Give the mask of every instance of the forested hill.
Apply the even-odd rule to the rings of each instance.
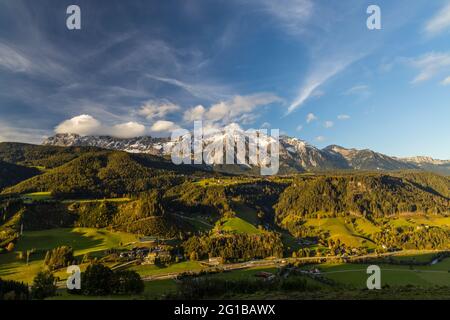
[[[170,160],[146,154],[137,154],[86,147],[70,147],[38,146],[15,143],[0,143],[0,172],[5,194],[17,193],[50,192],[57,198],[93,198],[120,197],[126,195],[134,195],[154,189],[164,192],[175,186],[184,186],[178,190],[177,204],[194,208],[196,199],[203,199],[202,190],[216,188],[217,193],[212,197],[217,201],[224,212],[228,211],[227,204],[229,198],[238,197],[248,200],[249,205],[276,209],[278,219],[293,215],[300,217],[314,216],[321,212],[342,214],[351,213],[372,216],[384,216],[405,212],[442,213],[449,211],[450,179],[439,175],[417,171],[402,171],[385,173],[357,172],[289,175],[283,183],[286,187],[280,188],[269,185],[262,188],[271,192],[261,196],[261,191],[247,191],[268,179],[284,179],[275,177],[268,178],[254,177],[248,183],[246,176],[234,176],[233,183],[225,187],[221,183],[200,188],[196,181],[213,177],[228,177],[217,173],[209,172],[205,167],[179,166],[172,164]]]
[[[432,174],[414,173],[399,173],[391,175],[377,173],[333,175],[310,177],[299,177],[281,194],[278,202],[275,207],[278,221],[291,217],[297,219],[316,217],[328,213],[339,215],[346,215],[351,214],[364,216],[370,218],[376,218],[403,213],[448,214],[450,210],[450,199],[447,194],[450,189],[450,180],[446,177]]]
[[[28,167],[14,164],[3,161],[0,160],[0,190],[5,187],[11,186],[16,184],[23,180],[30,178],[41,173],[37,168]]]
[[[192,167],[180,167],[162,159],[150,156],[129,154],[125,152],[111,151],[83,152],[75,158],[60,166],[47,170],[42,174],[21,182],[14,186],[5,189],[2,193],[25,193],[45,191],[50,192],[56,197],[62,198],[67,197],[76,198],[115,197],[130,194],[135,194],[152,189],[169,187],[183,182],[187,173],[195,175],[196,169]],[[36,160],[40,162],[47,161],[51,158],[61,160],[58,156],[67,157],[65,153],[52,155],[48,158]]]
[[[60,166],[86,153],[102,150],[94,147],[66,147],[44,146],[20,143],[12,143],[4,142],[0,144],[0,160],[10,163],[27,166],[34,166],[46,168],[48,169]]]

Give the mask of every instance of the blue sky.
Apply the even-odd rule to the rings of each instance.
[[[320,147],[332,144],[358,148],[368,148],[394,156],[426,155],[443,159],[450,159],[450,1],[364,0],[333,1],[291,0],[166,1],[72,0],[34,1],[0,0],[0,141],[16,141],[38,143],[46,136],[67,131],[83,134],[108,134],[124,137],[139,135],[165,136],[176,127],[191,128],[195,119],[202,119],[215,126],[235,122],[246,128],[277,127],[285,134],[298,137]],[[66,7],[75,3],[81,7],[82,30],[69,31],[66,27]],[[368,30],[366,26],[368,4],[377,4],[381,7],[382,30]]]

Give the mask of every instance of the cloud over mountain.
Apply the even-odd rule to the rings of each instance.
[[[89,115],[83,114],[64,121],[55,128],[55,133],[74,133],[82,136],[93,135],[108,135],[119,138],[129,138],[144,135],[146,131],[145,126],[136,122],[130,122],[109,126],[101,123],[100,121]]]

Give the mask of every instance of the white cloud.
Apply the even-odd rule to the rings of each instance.
[[[256,93],[256,94],[244,96],[236,95],[231,100],[222,101],[212,105],[209,109],[207,109],[200,105],[189,109],[184,113],[183,118],[186,121],[190,121],[202,119],[214,122],[230,123],[233,122],[241,122],[245,124],[253,123],[259,115],[253,111],[257,108],[282,100],[280,98],[270,93]]]
[[[341,114],[337,116],[337,119],[340,120],[346,120],[350,119],[350,116],[345,114]]]
[[[431,35],[435,35],[447,29],[450,29],[450,4],[444,6],[441,10],[426,23],[425,29],[426,33],[430,34]]]
[[[48,136],[50,132],[43,130],[24,127],[12,127],[5,123],[0,120],[0,142],[16,142],[29,143],[40,144]]]
[[[345,69],[352,63],[357,59],[352,57],[348,56],[343,60],[339,61],[336,59],[324,59],[325,62],[315,67],[309,74],[303,84],[300,88],[297,96],[291,104],[288,109],[287,115],[295,110],[303,105],[310,97],[314,96],[314,93],[318,91],[319,87],[337,74]]]
[[[163,120],[158,120],[151,126],[150,131],[158,133],[165,132],[169,132],[174,130],[179,129],[179,126],[174,123],[175,122]]]
[[[450,53],[441,53],[431,52],[414,59],[410,60],[412,65],[419,70],[419,74],[412,80],[412,83],[415,84],[423,82],[429,80],[442,73],[450,71]]]
[[[0,66],[14,72],[25,72],[31,70],[32,66],[31,62],[23,55],[17,51],[10,47],[0,42]]]
[[[310,97],[313,98],[319,98],[325,95],[325,92],[323,90],[317,89],[312,92]]]
[[[202,119],[204,114],[206,111],[206,109],[201,105],[196,105],[198,106],[189,109],[184,112],[183,116],[183,120],[187,122],[190,122]]]
[[[323,136],[317,136],[315,139],[316,141],[321,142],[325,141],[327,139]]]
[[[450,85],[450,76],[448,77],[443,80],[442,80],[441,84],[445,86]]]
[[[326,128],[332,128],[334,126],[334,122],[332,121],[325,121],[324,126]]]
[[[267,129],[271,127],[271,124],[269,122],[266,122],[262,123],[260,127],[263,128]]]
[[[145,135],[146,129],[144,125],[134,122],[129,122],[125,123],[116,125],[111,128],[111,135],[121,138],[129,138],[141,136]]]
[[[212,106],[206,113],[206,117],[210,120],[221,120],[229,118],[231,121],[235,118],[244,114],[254,111],[258,107],[267,105],[281,100],[280,98],[270,93],[259,93],[251,95],[243,96],[238,95],[233,97],[232,99],[225,102],[221,102]]]
[[[256,3],[267,13],[277,20],[286,31],[294,35],[301,33],[304,29],[304,25],[310,18],[314,8],[313,2],[310,0],[258,0]]]
[[[180,106],[174,104],[170,102],[166,101],[157,102],[153,101],[148,101],[139,109],[138,114],[147,118],[148,119],[162,118],[171,113],[173,113],[180,110]]]
[[[154,80],[178,87],[187,92],[193,96],[198,98],[210,100],[216,100],[230,97],[228,93],[230,90],[229,88],[223,85],[215,85],[199,83],[194,84],[185,82],[177,79],[158,76],[150,74],[146,74],[147,77]]]
[[[303,125],[299,125],[296,127],[296,131],[300,131],[303,130]]]
[[[346,91],[345,90],[344,95],[368,95],[370,94],[370,90],[368,85],[360,84],[362,85],[356,85],[350,88]]]
[[[120,138],[129,138],[144,135],[146,130],[144,126],[135,122],[131,122],[119,124],[112,126],[103,125],[100,121],[89,115],[85,114],[84,115],[80,115],[64,121],[55,128],[55,133],[74,133],[82,136],[93,135],[109,135]]]
[[[4,43],[0,41],[0,70],[5,69],[17,73],[26,73],[32,75],[37,75],[51,79],[57,79],[63,83],[69,81],[73,75],[67,71],[66,66],[57,62],[54,56],[50,57],[42,54],[33,47],[33,51],[27,50],[22,50]]]
[[[306,121],[308,124],[318,119],[313,113],[308,113],[307,118],[306,116]]]
[[[86,135],[104,134],[104,129],[99,121],[90,115],[84,114],[85,115],[80,115],[64,121],[58,125],[55,129],[55,133],[74,133],[85,136]]]

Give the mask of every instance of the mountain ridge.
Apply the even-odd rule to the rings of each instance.
[[[280,136],[280,168],[286,171],[317,171],[339,169],[368,170],[394,170],[415,169],[431,171],[450,175],[450,160],[440,160],[429,157],[421,156],[405,158],[390,156],[367,149],[346,148],[338,145],[330,145],[321,149],[301,139],[285,136]],[[109,136],[85,136],[69,133],[60,133],[44,140],[42,145],[49,146],[76,147],[95,147],[132,153],[143,153],[161,156],[169,155],[173,145],[168,138],[157,138],[149,136],[130,138],[116,138]],[[235,139],[235,135],[243,132],[243,130],[230,125],[231,131],[224,131],[208,136],[206,144],[228,137]]]

